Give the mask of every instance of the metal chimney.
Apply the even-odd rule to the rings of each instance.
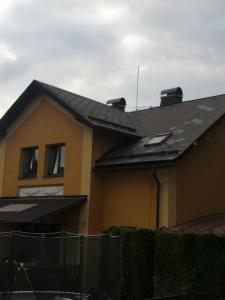
[[[126,102],[125,98],[115,98],[117,99],[112,99],[107,101],[106,104],[111,105],[111,106],[120,110],[125,111],[126,103]]]
[[[165,106],[180,103],[182,102],[183,94],[183,92],[181,88],[179,87],[175,87],[177,88],[165,89],[167,90],[162,90],[160,95],[161,101],[160,106]]]

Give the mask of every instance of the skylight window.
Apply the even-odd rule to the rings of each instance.
[[[150,141],[145,145],[157,145],[162,143],[169,137],[169,133],[165,134],[163,134],[157,135],[150,139]]]
[[[37,205],[38,204],[11,204],[4,206],[0,208],[0,212],[20,212],[28,209]]]

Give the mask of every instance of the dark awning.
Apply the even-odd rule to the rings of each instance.
[[[86,196],[80,196],[61,196],[39,197],[0,197],[0,222],[13,222],[20,223],[37,222],[51,215],[54,215],[78,206],[86,201]]]

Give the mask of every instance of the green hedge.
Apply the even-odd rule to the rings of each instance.
[[[177,295],[207,293],[221,293],[225,294],[225,236],[218,236],[211,234],[198,235],[190,233],[174,232],[170,232],[167,230],[161,230],[156,232],[146,229],[127,229],[113,228],[108,231],[114,234],[119,234],[123,236],[122,257],[122,268],[121,299],[126,300],[136,300],[147,299],[153,297],[167,297]]]
[[[122,270],[121,295],[121,299],[126,300],[140,300],[152,297],[154,292],[153,287],[153,281],[154,265],[153,261],[154,257],[155,241],[155,232],[147,229],[132,229],[112,228],[108,231],[115,235],[119,234],[123,236],[122,259]]]
[[[212,234],[196,235],[189,233],[174,233],[163,231],[157,233],[156,239],[155,258],[155,283],[155,295],[160,297],[173,295],[215,292],[225,293],[225,237],[216,236]]]

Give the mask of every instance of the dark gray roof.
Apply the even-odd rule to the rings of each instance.
[[[211,233],[218,235],[225,235],[225,213],[217,213],[219,214],[214,214],[210,215],[202,216],[201,217],[189,220],[181,224],[169,228],[169,230],[181,232],[192,233],[200,234]]]
[[[35,97],[34,96],[41,93],[45,93],[71,113],[78,120],[94,128],[101,128],[115,132],[129,137],[109,151],[96,161],[95,165],[96,169],[116,168],[152,165],[171,164],[190,148],[196,140],[198,140],[204,134],[219,120],[224,117],[225,111],[225,95],[216,96],[189,101],[185,101],[181,103],[132,112],[126,112],[96,101],[64,90],[38,81],[34,80],[0,120],[0,136],[4,136],[9,126]],[[170,134],[168,138],[160,144],[146,146],[151,139],[158,134]]]
[[[96,169],[124,167],[146,165],[171,163],[183,154],[197,140],[215,124],[218,120],[224,116],[225,112],[225,95],[211,97],[194,100],[166,106],[137,111],[130,113],[141,124],[144,131],[145,137],[139,139],[131,142],[118,145],[112,149],[96,161]],[[159,134],[163,134],[165,133],[170,133],[169,137],[165,141],[158,145],[152,145],[146,146],[150,139]]]
[[[126,112],[110,106],[85,97],[64,90],[41,82],[36,80],[34,80],[27,88],[1,119],[1,135],[4,135],[8,127],[28,104],[33,100],[35,95],[39,93],[44,93],[49,95],[54,100],[74,115],[75,118],[80,121],[87,124],[88,126],[102,128],[119,133],[136,137],[142,136],[142,133],[139,129],[136,122],[131,114],[126,113]]]
[[[0,222],[37,222],[51,215],[54,215],[78,206],[86,201],[86,196],[54,196],[50,197],[4,197],[0,198]]]
[[[119,109],[110,106],[100,102],[73,93],[41,82],[36,80],[37,83],[54,97],[56,97],[61,101],[68,107],[81,116],[83,120],[95,127],[100,127],[132,135],[133,136],[141,136],[142,132],[138,129],[137,124],[134,120],[133,116]]]

